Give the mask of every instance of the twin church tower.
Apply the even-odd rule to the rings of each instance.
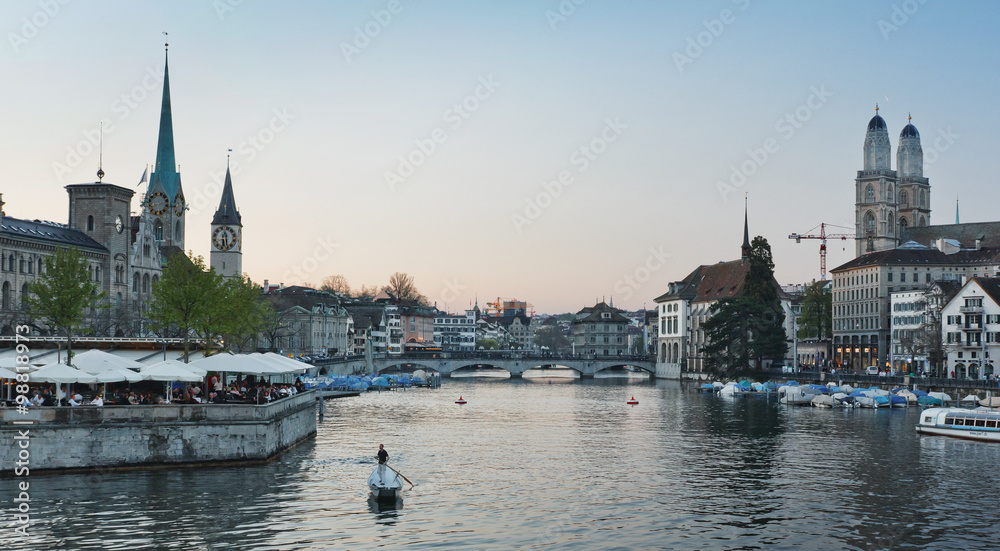
[[[173,139],[168,64],[165,58],[162,101],[155,166],[144,197],[141,218],[147,218],[146,222],[153,228],[154,239],[161,249],[177,247],[182,253],[185,249],[185,230],[187,209],[180,175],[177,169]],[[211,223],[210,265],[218,273],[227,277],[242,277],[242,227],[241,216],[236,207],[230,171],[228,165],[221,201]]]
[[[896,170],[891,170],[891,147],[886,122],[879,114],[877,105],[876,114],[869,122],[864,143],[864,168],[856,173],[856,256],[871,252],[894,248],[902,244],[901,240],[906,228],[912,226],[928,226],[930,222],[930,184],[923,174],[923,153],[918,131],[909,121],[900,133],[896,156]]]

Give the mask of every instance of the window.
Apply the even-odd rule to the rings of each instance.
[[[148,293],[150,290],[150,282],[149,275],[145,273],[142,277],[142,293]]]
[[[88,215],[86,224],[87,228],[87,231],[94,231],[94,218],[92,215]]]
[[[43,262],[41,258],[40,257],[37,261],[37,272],[40,276],[43,272]]]
[[[906,282],[906,276],[905,272],[901,272],[900,277],[900,281],[901,283]]]
[[[132,284],[132,291],[136,293],[140,292],[139,291],[140,281],[140,276],[138,272],[133,273]]]
[[[876,227],[876,222],[875,215],[871,212],[867,212],[865,216],[865,223],[864,225],[866,234],[871,235],[875,235]]]
[[[893,274],[892,272],[888,272],[887,275],[887,281],[889,282],[893,282]]]
[[[158,219],[154,227],[155,240],[159,241],[163,241],[164,237],[163,236],[163,223]]]
[[[0,302],[3,310],[10,310],[11,298],[11,286],[9,282],[4,282],[2,289],[2,298],[0,298]]]
[[[866,189],[865,194],[865,202],[870,203],[875,202],[875,191],[873,185],[869,184]]]
[[[906,207],[907,205],[908,199],[908,195],[906,191],[901,191],[900,194],[899,198],[899,202],[901,207]],[[901,222],[902,224],[902,219]]]
[[[15,270],[15,258],[13,254],[11,254],[10,256],[9,254],[8,265],[8,271],[14,272]]]
[[[23,256],[22,256],[20,257],[19,258],[19,270],[17,270],[21,273],[25,273],[25,260]]]
[[[27,261],[27,271],[28,275],[33,273],[33,268],[34,264],[33,260],[29,257]]]

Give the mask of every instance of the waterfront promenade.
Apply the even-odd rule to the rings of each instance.
[[[316,391],[308,391],[264,405],[241,404],[164,404],[91,407],[34,407],[23,413],[14,408],[0,408],[0,437],[8,443],[26,430],[30,437],[30,468],[32,472],[101,468],[106,469],[253,462],[263,462],[316,434]],[[0,462],[12,466],[19,458],[18,446],[5,446],[0,449]],[[5,471],[3,477],[13,473]]]

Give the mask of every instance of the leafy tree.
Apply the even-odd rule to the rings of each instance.
[[[172,328],[179,332],[184,343],[184,358],[188,361],[191,337],[197,329],[205,330],[205,319],[212,316],[218,300],[217,289],[218,283],[214,272],[207,272],[204,258],[200,256],[192,258],[178,254],[169,258],[159,281],[152,289],[154,299],[149,312],[149,317],[156,331],[162,333]]]
[[[498,341],[494,339],[481,339],[477,341],[477,349],[492,350],[499,350],[500,348]]]
[[[559,327],[555,325],[550,325],[538,328],[535,333],[534,342],[537,347],[543,347],[555,352],[562,351],[571,348],[571,343],[569,338],[563,334]]]
[[[765,238],[758,236],[752,240],[748,261],[749,265],[740,297],[719,300],[710,309],[711,317],[703,325],[708,342],[703,351],[708,355],[707,366],[710,371],[718,375],[761,374],[764,359],[775,359],[783,357],[787,349],[786,335],[784,329],[784,313],[781,307],[779,290],[773,278],[773,260],[769,244]]]
[[[265,321],[274,307],[262,297],[262,288],[254,283],[246,276],[225,279],[222,285],[221,292],[223,298],[221,308],[226,316],[220,327],[220,333],[225,336],[225,348],[241,352],[254,348],[253,344],[259,335],[265,328]]]
[[[46,259],[46,270],[44,275],[28,286],[29,293],[22,297],[22,304],[29,315],[47,324],[56,333],[65,335],[67,344],[67,364],[71,364],[72,352],[72,335],[81,328],[88,310],[108,307],[101,302],[105,296],[105,292],[98,292],[100,287],[98,282],[92,281],[86,261],[77,248],[59,248],[52,256]]]
[[[801,313],[798,333],[798,337],[804,339],[808,338],[825,339],[832,338],[832,294],[829,287],[822,281],[812,283],[806,289],[801,304]]]

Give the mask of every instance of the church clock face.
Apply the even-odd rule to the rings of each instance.
[[[237,243],[237,235],[234,229],[228,226],[220,226],[213,231],[212,242],[216,249],[222,251],[227,251],[233,249]]]
[[[163,214],[168,209],[168,198],[163,192],[157,191],[150,195],[148,201],[149,210],[153,214],[158,216]]]
[[[174,205],[174,212],[176,216],[182,216],[185,209],[184,199],[179,195],[175,198]]]
[[[121,234],[123,232],[124,228],[124,223],[122,218],[121,215],[117,215],[115,219],[115,228],[117,232],[117,233]]]

